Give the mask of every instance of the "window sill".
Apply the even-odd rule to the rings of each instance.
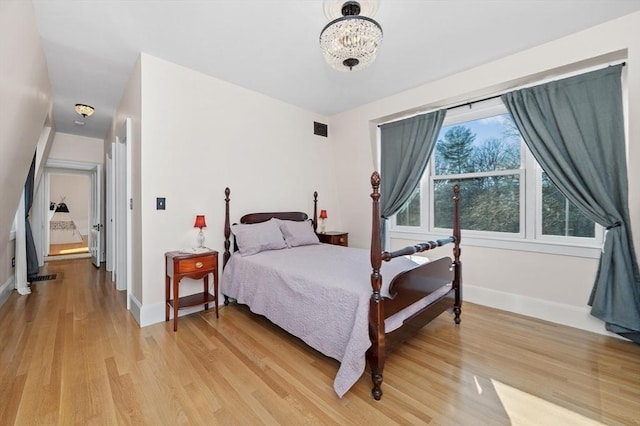
[[[474,236],[465,235],[464,230],[461,237],[463,245],[509,250],[515,250],[548,254],[599,259],[601,252],[601,246],[597,245],[579,245],[575,244],[545,241],[519,239],[502,237]],[[422,241],[449,236],[451,234],[437,233],[436,232],[427,234],[416,232],[396,231],[389,231],[389,238],[394,239],[415,240]]]

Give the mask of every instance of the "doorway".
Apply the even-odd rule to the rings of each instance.
[[[49,243],[47,256],[52,257],[75,255],[74,257],[89,257],[89,235],[90,229],[89,224],[90,202],[90,175],[85,172],[52,172],[48,174],[49,180],[49,204],[48,219]]]
[[[104,257],[104,248],[102,236],[102,217],[103,213],[102,200],[104,196],[102,185],[102,164],[53,159],[48,159],[43,176],[38,186],[32,210],[34,221],[38,225],[33,227],[36,247],[41,267],[44,261],[83,257],[91,257],[93,264],[98,268]],[[70,244],[65,247],[53,247],[54,252],[59,249],[68,251],[66,253],[51,255],[51,244],[62,244]],[[73,233],[81,235],[79,242],[77,235],[73,237]],[[52,218],[57,223],[51,224]],[[53,181],[54,188],[50,189]],[[83,247],[88,247],[88,251]]]

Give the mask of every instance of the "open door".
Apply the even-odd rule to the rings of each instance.
[[[91,196],[90,221],[91,225],[89,241],[89,249],[92,261],[95,267],[100,268],[103,256],[102,253],[102,236],[104,227],[102,219],[103,206],[102,199],[102,166],[98,164],[93,170],[91,177],[91,183],[92,187]]]
[[[117,134],[111,148],[110,175],[108,185],[112,188],[109,192],[109,208],[111,215],[108,225],[112,230],[113,234],[111,242],[114,244],[108,249],[112,251],[111,257],[113,264],[113,271],[112,276],[116,284],[116,289],[122,291],[127,290],[127,309],[131,309],[131,278],[132,274],[131,261],[131,220],[132,201],[131,191],[131,119],[127,118]]]
[[[126,220],[127,214],[127,207],[126,156],[126,137],[122,137],[117,134],[115,145],[114,167],[115,177],[115,214],[114,218],[115,232],[115,265],[114,265],[116,288],[120,291],[127,290],[127,246],[126,242],[127,230],[127,224]]]

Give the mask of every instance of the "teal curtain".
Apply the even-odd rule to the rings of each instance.
[[[383,247],[386,233],[386,220],[399,211],[408,200],[419,183],[433,149],[447,111],[443,109],[429,113],[390,123],[381,126],[381,214],[383,219],[382,223],[381,236]]]
[[[640,336],[640,274],[632,240],[628,200],[628,190],[621,80],[622,64],[534,87],[507,93],[502,98],[533,155],[558,189],[589,218],[607,228],[605,240],[593,289],[589,299],[592,315],[606,322],[608,329],[634,340]]]

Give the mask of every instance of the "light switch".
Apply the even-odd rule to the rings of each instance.
[[[165,210],[166,205],[166,201],[164,197],[160,198],[159,196],[157,199],[156,197],[156,209],[159,210]]]

